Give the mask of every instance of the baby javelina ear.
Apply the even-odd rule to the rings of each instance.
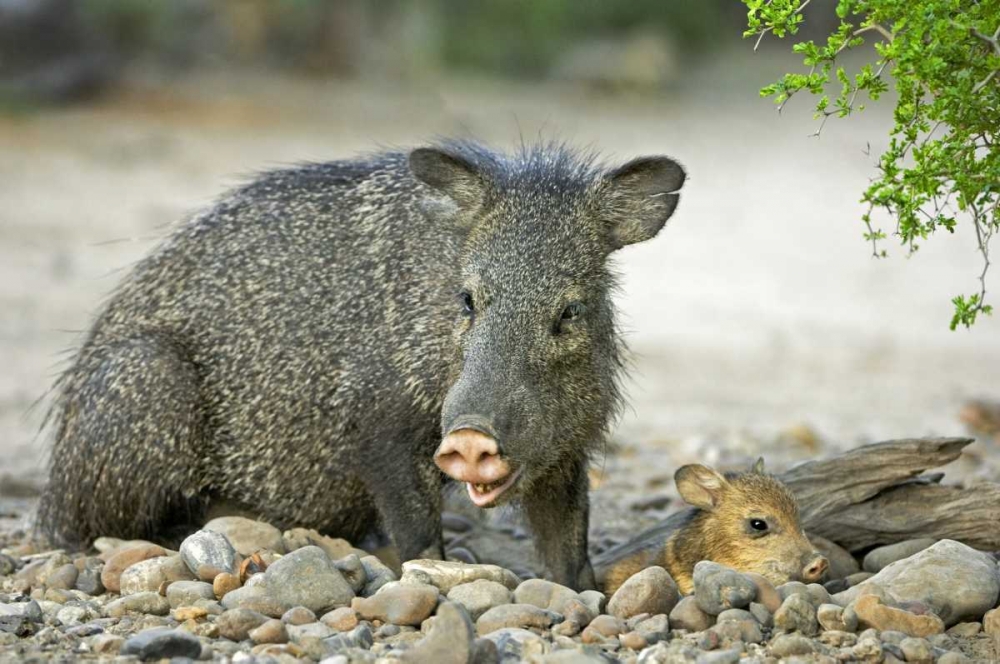
[[[698,464],[690,464],[682,467],[677,470],[674,477],[675,483],[682,498],[691,505],[709,511],[714,510],[722,501],[724,493],[731,487],[728,481],[723,475],[708,467]]]
[[[764,458],[759,456],[758,459],[752,464],[751,468],[751,472],[760,475],[764,475],[766,474]]]

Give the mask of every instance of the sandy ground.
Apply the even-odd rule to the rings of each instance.
[[[269,78],[247,74],[203,74],[191,79],[132,85],[109,99],[82,107],[0,119],[0,474],[9,494],[14,484],[37,484],[44,475],[44,443],[34,437],[43,409],[26,412],[50,383],[77,334],[125,270],[176,222],[256,171],[293,161],[336,159],[381,145],[412,145],[441,134],[471,134],[505,147],[540,134],[599,149],[612,160],[647,153],[669,153],[686,165],[690,175],[677,214],[654,242],[620,251],[623,320],[635,358],[632,405],[615,436],[624,451],[606,463],[619,479],[605,484],[634,498],[665,486],[679,462],[733,462],[763,451],[773,467],[870,440],[929,434],[962,434],[957,409],[971,397],[1000,399],[1000,318],[982,320],[973,331],[948,331],[952,295],[972,292],[979,269],[973,237],[965,232],[935,238],[911,260],[894,250],[889,260],[873,260],[861,236],[859,195],[873,171],[866,143],[877,153],[890,120],[887,108],[828,125],[821,140],[807,137],[815,127],[805,103],[791,105],[782,118],[755,91],[786,64],[766,57],[751,62],[727,60],[700,68],[668,94],[652,97],[594,94],[571,88],[450,80],[410,86]],[[996,465],[969,461],[955,476],[1000,479]],[[638,486],[629,478],[640,469],[656,479]]]

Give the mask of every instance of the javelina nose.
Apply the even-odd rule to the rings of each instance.
[[[809,583],[819,582],[826,573],[829,567],[829,561],[824,557],[817,554],[807,560],[801,574],[804,582]]]
[[[491,436],[470,428],[464,428],[452,432],[445,437],[434,456],[435,463],[444,473],[457,480],[474,484],[490,484],[506,477],[510,473],[509,465],[499,455],[497,441]]]

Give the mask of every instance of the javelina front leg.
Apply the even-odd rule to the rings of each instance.
[[[596,580],[587,552],[589,516],[589,500],[586,462],[581,461],[573,466],[567,473],[554,473],[545,485],[536,487],[524,500],[524,507],[535,538],[536,547],[548,571],[548,575],[551,580],[579,591],[596,588]]]
[[[395,468],[392,477],[386,477],[382,472],[367,483],[385,530],[397,548],[402,562],[419,558],[444,559],[441,520],[441,475],[434,466],[428,467]]]

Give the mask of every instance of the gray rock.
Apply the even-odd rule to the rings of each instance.
[[[75,565],[71,563],[67,563],[60,566],[51,573],[46,580],[45,584],[47,588],[67,590],[74,588],[79,572]]]
[[[368,582],[368,578],[364,567],[359,556],[353,553],[340,559],[333,561],[334,566],[341,574],[348,583],[355,594],[362,593]]]
[[[332,636],[336,633],[332,628],[320,622],[316,622],[302,625],[289,625],[285,627],[290,641],[294,643],[301,643],[308,639],[323,639]]]
[[[863,661],[872,661],[876,662],[881,661],[883,652],[882,644],[876,636],[864,634],[859,637],[857,642],[851,649],[851,654],[855,659]]]
[[[708,630],[718,635],[720,643],[723,647],[729,648],[739,643],[761,643],[764,639],[759,625],[753,617],[751,617],[719,621]]]
[[[88,607],[79,605],[62,607],[56,614],[56,620],[61,624],[65,626],[74,626],[87,621],[97,618],[99,614],[94,610]]]
[[[579,593],[579,599],[589,608],[592,615],[596,616],[605,612],[607,601],[607,597],[601,592],[594,590],[589,590]]]
[[[37,601],[32,599],[26,602],[8,603],[0,603],[0,616],[16,616],[24,618],[27,622],[40,623],[44,621],[44,614],[41,607]]]
[[[196,658],[201,656],[201,643],[199,639],[186,631],[167,628],[157,628],[140,632],[126,640],[121,647],[121,655],[133,655],[144,661],[178,657]]]
[[[797,593],[788,596],[773,616],[774,627],[780,629],[791,632],[796,631],[808,636],[815,636],[819,630],[819,624],[817,620],[816,609],[805,595]]]
[[[226,610],[240,608],[247,609],[261,613],[269,617],[276,618],[281,617],[293,607],[287,603],[281,601],[274,597],[263,587],[244,587],[228,592],[220,602]]]
[[[167,588],[166,596],[171,608],[194,605],[199,599],[214,600],[215,598],[212,584],[205,582],[189,580],[182,580],[171,583]]]
[[[935,660],[935,654],[934,649],[926,639],[914,637],[908,637],[901,640],[899,647],[903,654],[906,662],[917,664],[932,664]]]
[[[865,556],[863,563],[863,570],[872,573],[877,573],[892,563],[909,557],[935,544],[938,540],[931,538],[920,538],[899,542],[874,549]]]
[[[660,614],[648,618],[639,622],[635,626],[634,631],[641,635],[645,639],[647,643],[651,645],[660,641],[664,641],[670,639],[670,625],[667,616]]]
[[[461,606],[452,602],[445,602],[439,607],[436,619],[427,636],[403,654],[401,661],[419,663],[432,662],[443,664],[467,664],[471,659],[475,630],[469,616]]]
[[[361,624],[349,632],[337,634],[324,639],[323,643],[327,654],[333,655],[347,650],[356,649],[367,650],[371,648],[374,640],[370,627],[366,624]]]
[[[448,592],[447,597],[449,601],[459,604],[467,611],[471,620],[476,621],[486,611],[499,605],[511,603],[513,596],[512,592],[503,584],[485,579],[480,579],[475,581],[455,586]]]
[[[285,555],[267,568],[264,581],[267,591],[275,600],[290,607],[303,606],[319,614],[338,607],[348,605],[354,596],[352,589],[343,576],[323,550],[316,546],[306,546]]]
[[[710,561],[702,561],[696,564],[693,576],[695,590],[694,596],[700,609],[711,615],[717,615],[728,608],[745,608],[756,599],[756,587],[754,583],[734,570]]]
[[[107,617],[119,618],[129,613],[137,613],[150,614],[158,616],[164,616],[168,614],[170,608],[167,599],[155,592],[141,592],[135,594],[122,597],[105,605],[104,612]]]
[[[715,617],[705,612],[700,609],[694,596],[689,595],[681,598],[677,604],[669,614],[669,624],[675,629],[683,629],[692,632],[699,632],[709,628],[715,621]]]
[[[484,635],[506,628],[528,628],[547,629],[563,618],[559,614],[528,604],[506,604],[489,609],[476,621],[477,634]]]
[[[262,550],[283,554],[286,550],[281,531],[270,524],[238,516],[227,516],[213,519],[204,525],[204,530],[216,532],[224,535],[236,552],[245,557]]]
[[[199,530],[186,538],[181,544],[180,551],[183,561],[194,576],[204,581],[211,581],[218,574],[224,572],[233,574],[237,573],[236,564],[236,551],[226,537],[221,533],[209,530]]]
[[[125,569],[120,576],[120,594],[125,595],[130,595],[142,592],[157,592],[164,583],[171,584],[177,581],[192,579],[192,575],[185,563],[179,555],[149,558],[136,563]]]
[[[696,660],[697,664],[738,664],[741,658],[741,649],[737,648],[736,649],[724,650],[702,653]]]
[[[760,625],[765,628],[769,628],[773,626],[773,615],[764,605],[753,601],[748,609],[758,623]]]
[[[249,638],[249,632],[258,627],[268,620],[268,617],[260,613],[247,609],[238,608],[226,611],[217,617],[215,624],[219,631],[219,635],[233,641],[242,641]]]
[[[815,652],[815,647],[812,640],[799,634],[781,634],[774,638],[770,644],[770,652],[775,657],[784,658],[807,655]]]
[[[92,596],[97,596],[105,593],[105,588],[101,579],[101,574],[105,563],[95,556],[90,558],[86,558],[82,564],[83,568],[80,570],[76,580],[75,587],[78,590]]]
[[[844,608],[832,603],[824,603],[819,606],[816,613],[817,620],[824,630],[842,631],[852,633],[856,631],[858,624],[857,614],[850,608]]]
[[[316,614],[312,611],[303,607],[294,607],[285,612],[281,617],[282,623],[293,625],[298,625],[316,622],[317,618]]]
[[[991,556],[953,540],[943,540],[907,558],[890,564],[873,577],[837,595],[832,600],[844,607],[859,596],[865,588],[878,587],[896,602],[921,602],[929,606],[944,622],[945,626],[951,626],[967,618],[977,618],[996,605],[1000,590],[1000,571]]]
[[[867,580],[874,576],[874,573],[862,571],[849,576],[844,580],[848,583],[849,587],[854,587]]]
[[[530,630],[514,627],[500,629],[490,633],[484,637],[496,644],[497,651],[501,662],[526,660],[532,657],[540,657],[545,655],[550,651],[551,647],[547,641]],[[530,607],[536,610],[544,611],[535,607]]]
[[[401,583],[421,583],[435,586],[445,595],[455,586],[481,579],[491,580],[501,583],[512,590],[516,589],[520,583],[520,579],[512,572],[499,566],[482,564],[472,565],[456,562],[420,559],[404,562]]]
[[[368,597],[374,594],[383,586],[387,583],[392,582],[397,580],[395,573],[378,558],[372,555],[360,557],[360,559],[367,579],[365,587],[359,594],[365,597]]]
[[[669,614],[678,603],[680,595],[675,582],[666,570],[657,566],[651,566],[633,575],[623,583],[608,602],[607,611],[612,615],[625,619],[642,613],[657,614]]]
[[[125,639],[120,636],[107,633],[101,633],[87,638],[87,644],[93,654],[109,656],[118,654],[123,646]]]

